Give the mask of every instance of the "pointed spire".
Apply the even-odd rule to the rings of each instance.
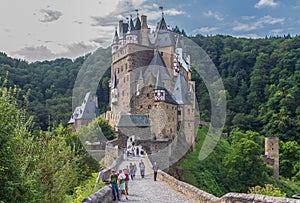
[[[162,16],[161,20],[158,25],[158,30],[167,30],[167,26],[164,18],[163,6],[160,6],[159,8],[162,12]]]
[[[141,28],[141,22],[139,16],[138,9],[134,10],[137,12],[137,17],[135,26],[135,30],[140,30]]]
[[[130,15],[129,26],[128,32],[130,33],[134,31],[135,31],[135,29],[134,24],[132,19],[132,15]]]
[[[164,89],[164,85],[161,79],[161,77],[159,69],[158,68],[156,79],[156,83],[154,88],[155,90],[159,90]]]
[[[117,27],[115,27],[115,34],[113,40],[113,44],[118,44],[118,40],[119,40],[117,31]]]

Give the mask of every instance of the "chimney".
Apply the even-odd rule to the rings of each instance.
[[[143,15],[141,17],[141,28],[146,28],[147,29],[148,28],[147,21],[147,16]]]
[[[123,33],[123,20],[119,20],[119,28],[118,28],[119,30],[118,34],[119,32],[119,37],[122,37]]]

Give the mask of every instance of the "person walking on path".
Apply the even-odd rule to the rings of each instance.
[[[137,171],[137,167],[135,163],[133,164],[134,168],[134,176],[133,176],[135,179],[135,175]]]
[[[111,171],[110,181],[112,189],[114,199],[112,200],[116,201],[118,199],[120,201],[119,193],[118,189],[118,185],[117,180],[118,180],[118,176],[115,172],[113,168]]]
[[[145,165],[142,159],[140,163],[139,162],[140,174],[141,174],[141,178],[144,178],[145,174]]]
[[[155,161],[153,166],[154,176],[154,180],[155,182],[157,178],[158,166],[156,162]]]
[[[118,182],[120,191],[121,191],[121,195],[123,193],[125,194],[125,198],[128,200],[126,189],[125,182],[126,177],[122,170],[119,170]]]
[[[130,177],[131,175],[131,180],[133,180],[135,176],[135,168],[133,164],[131,163],[130,163],[129,167]]]

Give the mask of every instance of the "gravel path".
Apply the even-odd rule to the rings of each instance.
[[[143,158],[139,157],[134,158],[130,158],[122,163],[119,167],[120,170],[124,168],[131,163],[136,163],[138,168],[136,176],[134,180],[130,180],[129,183],[128,200],[125,200],[124,194],[121,199],[122,202],[130,202],[165,203],[193,203],[195,202],[187,198],[178,192],[173,190],[164,182],[159,180],[155,181],[153,179],[153,175],[150,162],[146,157]],[[144,180],[141,178],[138,165],[141,159],[144,161],[146,167],[145,176]]]

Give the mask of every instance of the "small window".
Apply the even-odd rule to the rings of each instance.
[[[178,115],[181,115],[181,111],[178,111]]]
[[[141,110],[143,107],[143,105],[140,105]]]
[[[151,109],[152,106],[150,105],[148,105],[148,109]]]
[[[123,66],[121,66],[121,72],[123,72]]]
[[[147,92],[147,98],[151,97],[150,96],[149,92],[148,94]]]

